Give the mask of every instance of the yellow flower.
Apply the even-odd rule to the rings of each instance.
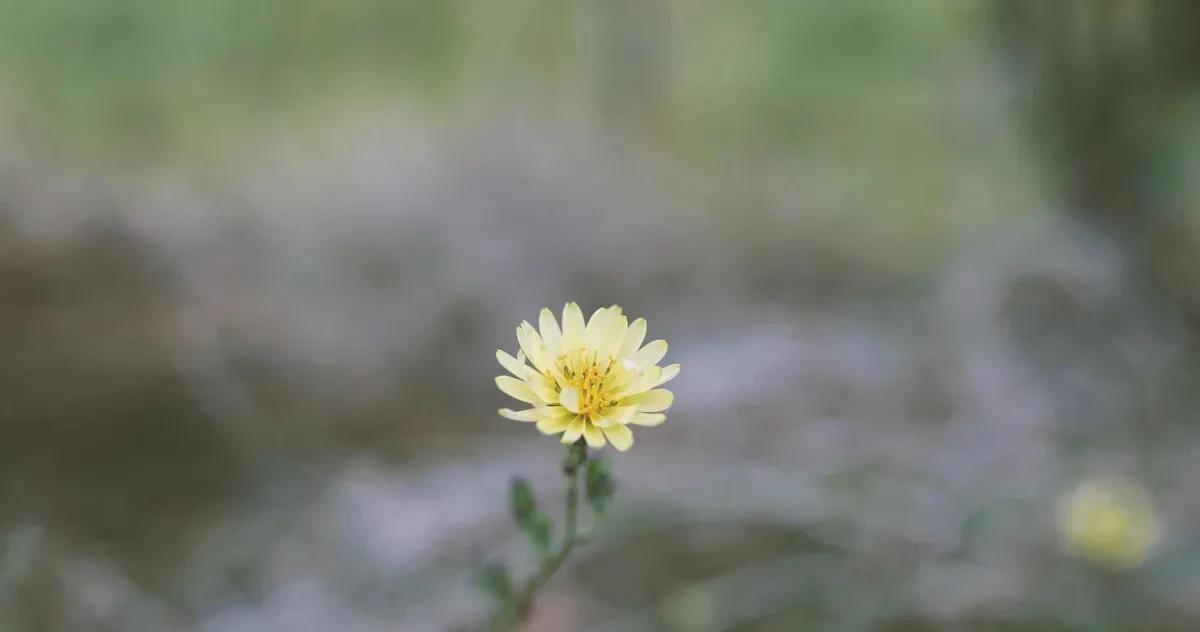
[[[547,435],[562,433],[562,442],[569,445],[582,436],[590,447],[601,448],[608,442],[621,451],[629,450],[634,438],[628,425],[657,426],[666,420],[665,412],[673,402],[673,393],[660,387],[678,375],[679,365],[657,366],[669,347],[664,340],[656,340],[642,346],[646,331],[646,320],[639,318],[630,324],[619,306],[597,309],[586,323],[578,305],[572,302],[563,307],[561,328],[549,308],[540,310],[539,329],[524,321],[516,330],[520,349],[516,358],[500,349],[496,358],[512,376],[498,376],[495,382],[501,391],[532,406],[525,410],[499,409],[500,416],[517,421],[536,422],[537,429]]]
[[[1086,558],[1115,567],[1131,568],[1139,565],[1147,559],[1157,545],[1160,535],[1158,519],[1148,495],[1136,484],[1115,480],[1090,480],[1084,482],[1062,501],[1059,514],[1059,525],[1064,544],[1069,551]]]

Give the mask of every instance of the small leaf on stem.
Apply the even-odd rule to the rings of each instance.
[[[616,485],[611,473],[607,459],[593,459],[587,463],[585,475],[585,491],[588,504],[596,514],[603,514],[616,491]]]
[[[477,584],[483,592],[498,603],[504,603],[510,600],[512,593],[512,584],[508,568],[501,562],[493,562],[481,569],[476,578]]]
[[[518,477],[512,480],[510,487],[510,498],[512,514],[516,523],[524,530],[528,530],[537,512],[536,498],[530,483],[525,479]]]
[[[568,476],[572,476],[577,469],[587,460],[587,445],[582,438],[569,446],[564,461],[564,473]]]
[[[539,513],[532,519],[527,531],[529,537],[540,557],[544,557],[548,555],[551,549],[552,531],[552,521],[544,514]]]

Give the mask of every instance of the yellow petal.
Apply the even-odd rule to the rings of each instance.
[[[517,337],[522,350],[533,365],[539,372],[543,373],[548,370],[549,365],[545,358],[545,350],[540,336],[535,328],[525,320],[517,329]]]
[[[533,422],[539,420],[539,409],[535,408],[519,411],[514,411],[507,408],[503,408],[498,411],[501,416],[515,421],[528,422]]]
[[[665,355],[668,348],[666,341],[660,339],[649,343],[637,352],[634,359],[639,366],[644,367],[657,364]]]
[[[572,413],[578,414],[580,410],[579,391],[573,387],[564,387],[559,395],[559,402],[564,408]]]
[[[581,416],[574,416],[566,428],[562,437],[561,442],[565,444],[573,443],[578,440],[583,433],[587,421]]]
[[[629,423],[631,419],[637,411],[637,406],[612,406],[601,410],[599,414],[603,418],[617,424],[624,424]]]
[[[501,391],[518,400],[533,404],[541,403],[539,399],[525,382],[509,376],[500,376],[495,378],[496,385]]]
[[[534,374],[526,383],[530,386],[531,390],[545,403],[552,404],[559,402],[559,395],[555,387],[554,381],[544,375]]]
[[[615,315],[610,321],[607,327],[601,333],[600,340],[597,341],[598,348],[603,354],[611,357],[615,355],[619,348],[628,326],[628,319],[623,315]]]
[[[515,358],[503,350],[497,350],[496,357],[500,364],[509,372],[519,378],[525,379],[528,368],[521,359]]]
[[[627,426],[621,425],[613,425],[602,429],[602,431],[610,443],[618,450],[623,452],[627,450],[632,446],[634,441],[632,433]]]
[[[582,346],[585,327],[582,313],[578,305],[574,302],[570,302],[565,305],[563,312],[562,348],[564,352],[570,352]]]
[[[631,358],[643,342],[646,332],[646,322],[644,318],[638,318],[629,325],[623,337],[620,345],[616,354],[617,359]]]
[[[623,386],[628,383],[638,375],[637,367],[630,360],[622,360],[609,365],[607,374],[603,377],[603,390],[607,392],[615,392],[619,390],[623,390]]]
[[[647,391],[659,385],[659,382],[662,371],[660,367],[652,365],[646,368],[638,375],[615,392],[612,397],[618,399]]]
[[[542,407],[538,408],[539,414],[539,418],[553,418],[568,417],[574,415],[561,406],[552,405],[550,406]]]
[[[673,379],[677,376],[680,370],[680,364],[676,363],[665,367],[661,370],[661,375],[657,384],[659,386],[665,384]]]
[[[666,415],[661,413],[646,413],[638,412],[632,416],[630,423],[635,425],[644,426],[657,426],[663,423],[666,419]]]
[[[554,314],[547,308],[543,308],[539,315],[539,324],[540,332],[547,354],[547,360],[551,362],[561,354],[561,346],[562,334]]]
[[[587,327],[594,327],[599,326],[601,319],[607,319],[609,316],[609,311],[607,307],[601,307],[595,310],[587,322]]]
[[[603,433],[600,428],[590,423],[587,423],[584,428],[583,435],[588,445],[593,448],[601,448],[605,445],[605,441]]]
[[[536,426],[539,431],[547,435],[557,434],[565,430],[573,417],[567,416],[560,417],[544,417],[538,420]]]
[[[584,345],[589,349],[595,350],[602,353],[606,353],[603,346],[611,322],[614,317],[608,308],[603,307],[596,310],[590,318],[587,323],[584,334]]]
[[[672,392],[664,389],[657,389],[633,395],[625,399],[624,403],[638,406],[639,411],[644,412],[657,412],[665,410],[670,407],[673,402],[674,397]]]

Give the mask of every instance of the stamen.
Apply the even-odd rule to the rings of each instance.
[[[597,350],[581,347],[571,350],[565,351],[555,360],[564,383],[555,385],[559,392],[566,386],[574,387],[579,394],[580,411],[584,414],[592,414],[611,404],[608,399],[604,397],[607,377],[612,371],[614,364],[612,358],[607,356],[602,358]]]

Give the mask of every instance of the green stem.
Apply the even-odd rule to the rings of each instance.
[[[514,597],[515,622],[522,621],[528,616],[536,596],[553,575],[557,572],[579,541],[577,531],[579,472],[587,461],[587,450],[586,445],[581,438],[577,443],[568,447],[563,467],[567,482],[565,517],[565,532],[559,549],[543,563],[538,571]]]

